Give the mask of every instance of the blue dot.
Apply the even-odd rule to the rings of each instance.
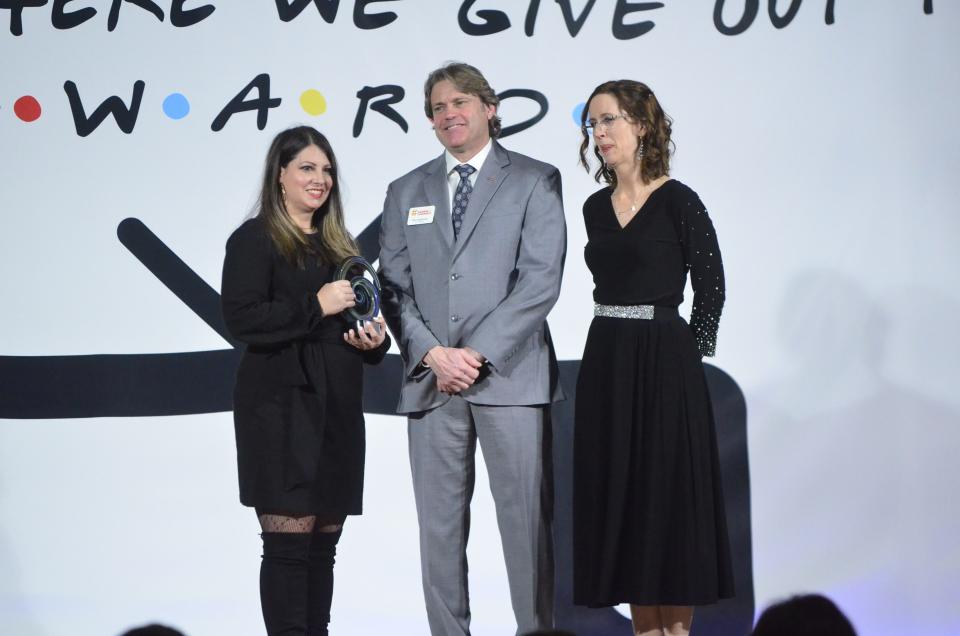
[[[586,106],[586,102],[582,102],[575,106],[572,112],[573,119],[575,123],[578,127],[581,126],[583,112]]]
[[[170,118],[176,120],[184,118],[190,112],[190,104],[186,97],[180,93],[172,93],[165,98],[162,105],[164,113]]]

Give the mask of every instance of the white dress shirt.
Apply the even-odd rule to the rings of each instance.
[[[466,161],[460,161],[453,156],[449,150],[445,151],[445,156],[449,197],[449,210],[453,210],[453,199],[461,178],[459,174],[455,169],[458,165],[467,164],[471,166],[476,170],[467,178],[470,182],[471,186],[475,188],[477,179],[480,171],[492,147],[492,139],[472,157]]]

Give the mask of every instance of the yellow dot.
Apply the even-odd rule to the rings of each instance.
[[[326,100],[320,92],[314,89],[310,89],[303,92],[300,97],[300,103],[305,112],[313,116],[319,116],[326,112],[327,106]]]

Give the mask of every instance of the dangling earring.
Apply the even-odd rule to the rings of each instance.
[[[280,183],[281,197],[285,204],[286,198],[286,193],[285,188],[282,183],[281,185]]]
[[[636,154],[637,160],[642,160],[644,156],[644,142],[642,138],[639,140],[639,144],[638,149]]]

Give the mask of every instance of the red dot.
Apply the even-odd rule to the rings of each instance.
[[[25,122],[33,122],[39,118],[42,110],[39,102],[32,96],[27,95],[20,98],[14,103],[14,112],[18,118]]]

